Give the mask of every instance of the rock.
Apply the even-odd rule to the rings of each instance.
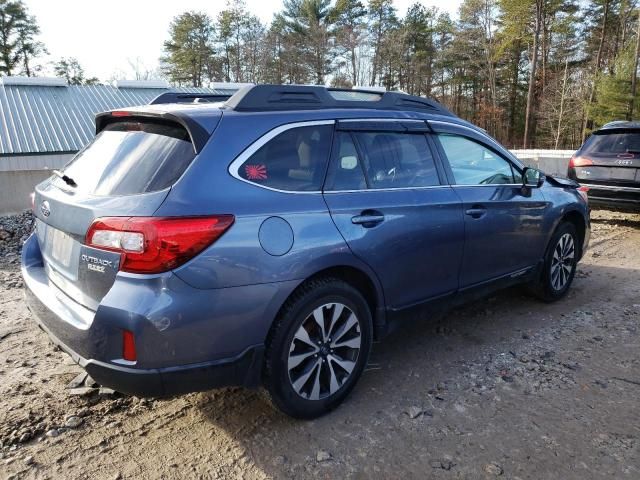
[[[29,466],[34,464],[35,462],[34,457],[30,455],[24,458],[24,463]]]
[[[48,437],[53,438],[59,436],[60,432],[56,429],[55,428],[47,431],[45,435]]]
[[[116,391],[110,388],[106,387],[100,387],[98,391],[98,394],[101,396],[112,396],[116,394]]]
[[[421,415],[423,413],[423,409],[419,407],[415,406],[411,406],[404,412],[410,417],[408,418],[414,419]]]
[[[69,395],[78,396],[88,396],[97,391],[97,389],[89,387],[80,387],[78,388],[74,388],[69,390]]]
[[[25,432],[19,437],[18,442],[20,443],[24,443],[30,440],[32,436],[31,433],[32,432]]]
[[[74,429],[78,427],[83,423],[83,419],[82,418],[75,415],[68,416],[65,422],[65,427]]]
[[[87,387],[97,388],[99,386],[97,382],[90,376],[87,374],[85,379],[84,382],[84,386]]]
[[[437,460],[432,460],[429,462],[431,467],[435,469],[442,469],[448,471],[452,469],[455,465],[452,461],[444,459],[443,460],[439,459],[435,459]]]
[[[328,452],[323,450],[319,450],[316,455],[316,461],[319,462],[324,462],[328,461],[332,459],[332,455]]]
[[[503,475],[504,471],[502,467],[502,466],[495,462],[490,462],[492,463],[487,464],[484,466],[484,470],[487,474],[497,476]]]
[[[273,464],[277,466],[286,464],[288,460],[287,460],[286,456],[281,455],[277,455],[279,456],[274,457]]]
[[[88,376],[89,375],[85,372],[79,374],[72,380],[71,380],[67,386],[67,389],[75,389],[80,387],[84,384],[85,380]]]

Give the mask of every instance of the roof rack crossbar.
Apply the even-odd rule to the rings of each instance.
[[[228,100],[233,94],[218,94],[196,93],[166,92],[159,95],[152,100],[149,105],[165,104],[172,103],[204,103],[223,102]]]
[[[409,110],[448,116],[455,115],[435,100],[406,94],[398,92],[379,92],[363,88],[359,90],[331,88],[320,86],[294,85],[256,85],[242,88],[225,102],[225,108],[237,111],[268,111],[291,110],[327,109],[338,108],[394,110]]]

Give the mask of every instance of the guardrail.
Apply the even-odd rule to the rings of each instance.
[[[566,176],[569,161],[571,157],[575,152],[574,150],[554,150],[532,149],[526,149],[515,150],[509,150],[519,159],[529,166],[537,168],[548,174]]]

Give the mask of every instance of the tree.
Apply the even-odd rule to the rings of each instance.
[[[221,62],[225,80],[237,82],[255,82],[258,77],[257,73],[259,61],[260,44],[264,34],[264,28],[259,19],[248,12],[243,0],[228,0],[227,8],[218,14],[218,41],[222,55]]]
[[[366,33],[366,9],[360,0],[338,0],[331,15],[336,26],[336,44],[338,51],[338,55],[343,58],[345,62],[349,67],[349,80],[352,86],[357,85],[362,83],[361,72],[362,67],[359,54],[360,47],[362,47]],[[345,81],[342,86],[348,86]]]
[[[164,55],[161,59],[161,68],[171,81],[179,85],[186,84],[195,87],[201,87],[204,80],[210,77],[208,73],[213,67],[215,32],[214,24],[209,16],[201,12],[189,11],[174,18],[170,25],[170,39],[164,42]]]
[[[637,91],[637,78],[638,62],[640,54],[640,12],[638,12],[638,19],[636,35],[636,42],[634,55],[633,60],[633,65],[631,73],[631,98],[629,104],[629,110],[627,116],[627,120],[633,120],[635,99]]]
[[[21,67],[20,73],[31,77],[35,72],[32,63],[34,59],[47,52],[43,44],[35,38],[41,32],[34,16],[29,15],[26,8],[21,0],[0,0],[0,74],[12,75]]]
[[[629,45],[626,49],[620,52],[617,57],[614,66],[614,75],[605,75],[598,77],[595,87],[596,95],[596,101],[591,110],[591,117],[594,122],[594,127],[600,126],[612,120],[617,120],[627,118],[630,104],[637,109],[640,99],[638,95],[632,93],[632,70],[637,67],[635,59],[635,45]]]
[[[322,86],[325,82],[325,77],[331,70],[334,51],[332,47],[332,42],[334,37],[333,22],[330,5],[332,0],[285,0],[283,13],[290,35],[298,41],[302,59],[309,69],[315,83]]]
[[[435,23],[437,16],[437,11],[434,7],[428,9],[416,2],[408,10],[402,25],[405,66],[404,77],[400,79],[400,88],[409,93],[431,95],[433,83],[433,67],[435,56],[435,46],[434,42],[435,28]]]
[[[368,7],[368,17],[371,35],[371,46],[373,50],[373,55],[371,67],[370,85],[380,85],[379,81],[381,76],[382,64],[384,63],[383,52],[385,48],[385,44],[388,40],[390,32],[398,25],[397,13],[392,0],[370,0]]]
[[[95,77],[86,78],[84,70],[77,59],[72,57],[68,58],[63,57],[53,64],[53,68],[56,76],[61,77],[66,79],[69,85],[95,85],[100,81]]]

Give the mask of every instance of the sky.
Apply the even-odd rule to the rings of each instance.
[[[140,70],[152,70],[158,67],[158,59],[161,55],[163,42],[167,39],[169,25],[172,18],[187,10],[204,11],[214,18],[226,6],[226,0],[113,0],[98,3],[94,0],[24,0],[31,15],[35,15],[41,30],[40,40],[46,45],[50,55],[43,60],[45,74],[51,74],[50,61],[63,57],[76,57],[89,77],[95,76],[104,81],[116,78],[134,79],[131,63],[138,65]],[[282,0],[245,0],[248,9],[265,23],[269,23],[274,13],[282,9]],[[419,2],[426,6],[435,6],[456,16],[461,0],[394,0],[394,4],[403,17],[411,3]]]

